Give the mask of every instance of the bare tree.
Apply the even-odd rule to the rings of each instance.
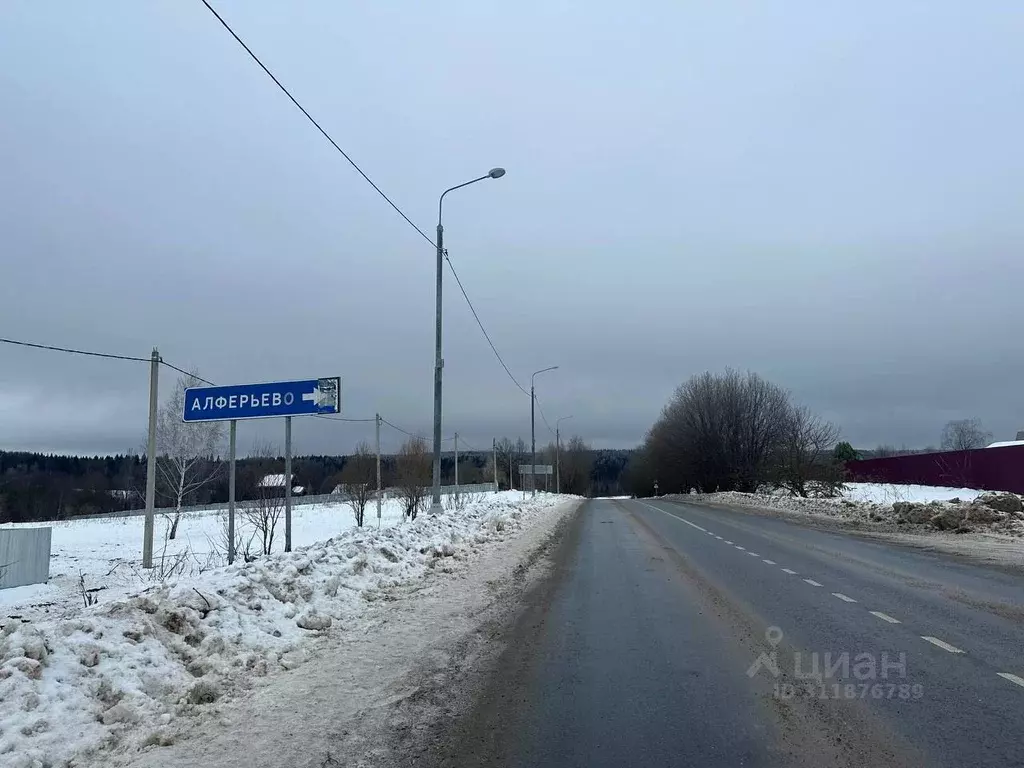
[[[240,517],[252,530],[254,536],[259,543],[262,554],[269,555],[272,551],[277,525],[284,513],[284,499],[278,486],[262,482],[272,469],[276,469],[277,449],[269,444],[257,442],[254,446],[241,481],[244,501],[240,503],[239,509]],[[285,478],[285,482],[290,482],[292,478]]]
[[[173,540],[176,536],[182,513],[182,507],[194,498],[196,493],[213,482],[221,471],[223,466],[217,457],[223,442],[224,430],[222,422],[182,422],[185,388],[201,385],[197,372],[193,371],[188,375],[180,377],[167,399],[160,407],[157,416],[157,491],[172,507],[173,511],[165,515],[170,523],[168,538]]]
[[[426,497],[431,480],[431,459],[425,440],[419,437],[410,437],[400,448],[396,459],[398,492],[403,502],[405,516],[414,521]]]
[[[984,429],[978,418],[949,421],[942,430],[941,444],[942,450],[955,451],[976,449],[985,447],[992,439],[992,434]]]
[[[363,527],[365,510],[376,489],[376,464],[375,455],[366,442],[361,442],[357,446],[354,454],[348,457],[340,474],[342,483],[346,496],[345,503],[351,507],[358,527]]]
[[[705,492],[736,490],[752,492],[768,477],[771,461],[780,444],[790,411],[789,397],[785,390],[760,378],[757,374],[728,370],[723,374],[706,373],[692,378],[680,386],[648,434],[644,449],[651,464],[647,470],[657,478],[661,492],[684,492],[693,487]]]
[[[796,496],[807,497],[809,483],[818,482],[827,495],[834,495],[836,485],[842,481],[843,471],[834,458],[832,449],[839,435],[839,429],[802,406],[792,408],[785,425],[777,453],[777,482]]]

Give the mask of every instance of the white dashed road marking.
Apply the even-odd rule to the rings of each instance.
[[[728,540],[724,540],[725,543],[731,545],[733,545],[733,542]]]
[[[747,554],[754,557],[759,557],[759,554],[757,553],[748,551]]]
[[[782,568],[781,570],[786,573],[792,575],[796,575],[797,573],[796,571],[786,568]]]
[[[805,582],[812,586],[817,587],[822,587],[823,585],[811,579],[804,579]]]
[[[884,613],[877,611],[870,611],[868,612],[880,619],[889,623],[896,624],[902,623],[898,620]]]
[[[922,636],[922,639],[937,646],[938,647],[951,653],[964,653],[964,651],[937,638],[930,636]]]
[[[723,540],[721,536],[715,535],[715,538],[719,540]]]
[[[832,593],[834,597],[835,597],[845,602],[854,603],[858,601],[841,593]]]
[[[739,545],[734,545],[737,550],[745,551],[745,548]]]
[[[708,533],[708,531],[702,527],[691,522],[681,517],[672,514],[664,510],[644,502],[638,502],[642,505],[671,517],[680,522],[682,522],[694,528],[703,532]]]
[[[770,565],[776,565],[776,562],[769,559],[763,559],[763,562]]]
[[[1001,672],[997,674],[1001,677],[1022,687],[1024,687],[1024,679],[1016,675],[1008,673]]]

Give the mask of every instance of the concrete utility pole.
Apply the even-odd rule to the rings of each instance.
[[[236,503],[236,435],[237,421],[233,419],[229,424],[229,471],[228,532],[228,565],[233,564],[235,557],[235,525]]]
[[[497,457],[496,444],[496,438],[492,438],[492,453],[493,473],[495,492],[499,492],[498,479]]]
[[[149,415],[147,449],[146,506],[144,525],[143,560],[143,568],[148,569],[153,567],[152,559],[153,551],[155,504],[157,416],[158,402],[158,382],[160,358],[157,348],[153,348],[151,355]]]
[[[380,413],[375,414],[376,436],[376,471],[377,491],[376,506],[377,512],[378,528],[381,528],[382,506],[382,492],[381,469],[381,445],[380,440],[381,420]]]
[[[569,416],[561,417],[556,420],[556,493],[560,494],[560,432],[559,430],[560,422],[564,420],[573,419],[572,415]]]
[[[285,486],[285,552],[292,552],[292,528],[291,524],[292,490],[292,474],[291,470],[292,464],[292,417],[288,416],[285,419],[285,470],[284,474]]]
[[[459,470],[458,437],[458,433],[455,431],[454,438],[454,460],[455,462],[454,473],[455,495],[457,496],[459,491]]]
[[[452,191],[489,178],[497,179],[506,174],[504,168],[494,168],[485,175],[447,189],[440,196],[438,209],[439,213],[436,234],[436,304],[435,308],[436,320],[434,386],[433,462],[433,477],[432,500],[429,514],[438,514],[442,511],[440,494],[441,480],[442,383],[443,360],[442,353],[442,284],[444,252],[443,243],[442,208],[445,195]]]
[[[531,379],[531,482],[532,497],[536,497],[536,456],[535,433],[535,405],[536,401],[535,392],[535,378],[538,374],[558,369],[557,365],[533,372]]]

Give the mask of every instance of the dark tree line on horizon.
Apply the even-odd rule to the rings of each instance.
[[[0,451],[0,523],[63,520],[79,516],[121,512],[143,508],[147,466],[144,455],[120,454],[105,456],[71,456],[19,451]],[[591,450],[581,442],[572,450],[566,442],[562,447],[563,491],[585,495],[616,495],[622,493],[621,477],[631,452],[627,450]],[[306,494],[327,494],[347,482],[345,468],[352,456],[311,455],[293,457],[294,486],[302,486]],[[227,502],[228,488],[226,462],[220,457],[206,457],[213,479],[183,500],[187,506]],[[262,473],[283,472],[284,459],[280,455],[237,459],[238,495],[241,501],[252,483],[246,480]],[[459,455],[459,481],[465,484],[493,481],[492,452],[466,452]],[[529,452],[509,440],[511,454],[499,454],[499,488],[508,489],[507,457],[512,455],[516,489],[522,488],[516,469],[520,463],[529,463]],[[382,455],[382,482],[385,487],[399,483],[398,456]],[[454,457],[449,451],[442,456],[442,483],[454,482]],[[158,484],[157,507],[173,507],[172,493]],[[538,464],[547,459],[548,446],[538,446]]]

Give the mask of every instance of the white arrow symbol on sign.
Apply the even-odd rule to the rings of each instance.
[[[325,392],[317,387],[310,393],[306,393],[302,394],[302,401],[313,402],[318,408],[327,405],[332,405],[334,402],[334,393],[330,392]]]

